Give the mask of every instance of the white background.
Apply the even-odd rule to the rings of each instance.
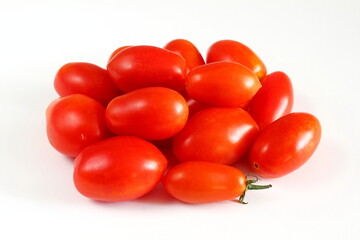
[[[100,1],[8,1],[0,0],[0,230],[0,239],[355,239],[359,239],[360,205],[359,169],[360,165],[359,136],[360,5],[359,1],[239,1],[213,1],[209,0],[191,1]],[[52,85],[56,70],[69,61],[87,61],[105,67],[108,56],[116,48],[125,45],[147,44],[161,47],[174,38],[185,38],[195,43],[204,55],[209,44],[222,39],[234,39],[248,45],[262,58],[270,72],[278,70],[286,72],[292,80],[295,93],[294,111],[310,112],[320,119],[323,129],[322,140],[315,154],[301,169],[282,178],[262,181],[273,184],[273,189],[247,193],[248,206],[231,201],[201,205],[183,204],[169,197],[162,188],[136,201],[108,204],[95,202],[80,195],[72,184],[72,161],[62,156],[50,147],[45,134],[45,110],[49,102],[57,97]]]

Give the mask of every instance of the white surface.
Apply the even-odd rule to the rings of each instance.
[[[360,220],[359,155],[359,107],[360,1],[355,1],[284,1],[178,1],[100,1],[30,1],[6,1],[0,0],[0,230],[0,239],[232,239],[359,239],[358,224]],[[267,65],[269,72],[281,70],[287,73],[293,81],[295,96],[294,111],[304,111],[312,113],[320,119],[323,129],[323,135],[319,148],[309,162],[299,170],[282,178],[262,182],[274,184],[271,190],[251,192],[247,195],[248,205],[241,205],[231,201],[202,205],[183,204],[172,199],[160,189],[136,201],[110,204],[98,203],[85,198],[75,191],[72,181],[72,162],[63,157],[50,147],[45,134],[45,110],[49,102],[57,97],[52,85],[54,75],[60,66],[70,61],[88,61],[104,67],[108,57],[113,50],[124,45],[148,44],[162,46],[174,38],[184,38],[193,41],[204,54],[210,44],[221,39],[233,39],[244,43],[254,49]]]

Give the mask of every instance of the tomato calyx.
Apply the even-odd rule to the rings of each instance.
[[[257,176],[248,174],[246,177],[246,186],[245,190],[241,196],[239,198],[239,202],[242,204],[247,204],[247,202],[244,202],[245,195],[247,190],[259,190],[271,188],[272,186],[271,184],[265,185],[256,185],[252,184],[255,183],[259,181],[260,180]],[[255,179],[253,179],[249,177],[253,177]]]

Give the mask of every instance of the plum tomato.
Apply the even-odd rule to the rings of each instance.
[[[76,158],[74,164],[74,171],[73,178],[75,186],[80,193],[89,198],[101,201],[114,202],[132,200],[140,197],[151,191],[161,180],[167,166],[167,161],[163,154],[152,144],[143,139],[131,136],[117,136],[97,143],[84,149]]]
[[[132,47],[130,46],[123,46],[121,47],[120,47],[113,51],[108,60],[108,63],[121,51],[129,47]]]
[[[261,86],[261,84],[255,74],[247,68],[240,64],[232,62],[217,62],[201,66],[194,69],[188,73],[186,91],[190,97],[197,101],[215,106],[228,107],[244,107],[256,93]]]
[[[146,87],[159,86],[170,88],[180,92],[185,88],[185,81],[187,70],[187,65],[183,57],[178,54],[168,50],[152,46],[132,46],[134,47],[129,47],[121,51],[108,63],[107,68],[112,79],[119,89],[125,92],[130,92],[134,90]]]
[[[256,123],[246,111],[239,108],[208,108],[197,113],[190,118],[185,126],[173,139],[173,150],[176,157],[180,162],[191,161],[204,161],[225,164],[231,164],[239,160],[251,145],[258,132],[258,127]]]
[[[297,169],[305,163],[312,155],[318,146],[321,136],[321,127],[317,118],[308,113],[291,113],[284,116],[272,123],[261,132],[255,141],[250,151],[250,159],[251,165],[255,172],[261,176],[271,178],[281,177]]]
[[[216,42],[208,48],[207,59],[207,63],[217,62],[222,61],[228,61],[240,63],[248,68],[256,74],[260,81],[266,76],[267,71],[265,66],[263,62],[250,48],[243,44],[239,42],[231,40],[221,40]]]
[[[106,126],[105,119],[105,109],[99,102],[85,95],[79,94],[73,94],[53,101],[48,107],[46,112],[47,128],[47,135],[50,143],[56,150],[70,157],[76,157],[82,149],[94,143],[104,139],[111,135]]]
[[[131,135],[141,137],[150,140],[158,140],[170,138],[180,131],[185,126],[188,116],[188,107],[186,102],[181,94],[171,89],[162,87],[149,87],[136,90],[113,99],[108,105],[106,111],[106,120],[109,128],[114,134],[121,135]]]

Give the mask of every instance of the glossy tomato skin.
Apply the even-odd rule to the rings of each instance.
[[[215,106],[228,107],[243,107],[247,104],[260,88],[261,84],[255,74],[247,68],[240,64],[232,62],[217,62],[197,67],[188,73],[186,90],[189,96],[197,101]]]
[[[107,68],[112,79],[119,89],[125,92],[130,92],[134,90],[146,87],[159,86],[170,88],[180,92],[184,89],[187,70],[187,66],[183,57],[171,51],[153,46],[134,46],[125,49],[120,52],[108,63]]]
[[[80,193],[89,198],[101,201],[112,202],[132,200],[140,197],[151,191],[160,181],[166,169],[167,161],[163,154],[152,144],[143,139],[131,136],[117,136],[97,143],[84,149],[75,160],[73,178],[75,186]]]
[[[187,103],[189,110],[189,118],[195,114],[196,113],[207,108],[211,107],[212,106],[195,100],[188,96],[187,92],[185,91],[184,90],[181,94],[185,99]]]
[[[130,46],[124,46],[120,47],[113,51],[108,60],[108,64],[114,57],[115,56],[121,51],[129,47],[132,47]]]
[[[189,70],[190,70],[201,65],[205,64],[204,60],[199,51],[194,44],[187,40],[183,39],[175,39],[166,44],[164,48],[170,51],[176,52],[184,58],[188,66]]]
[[[73,94],[53,101],[48,107],[46,112],[47,128],[47,135],[50,143],[56,150],[70,157],[76,157],[85,147],[111,136],[106,126],[105,119],[105,109],[100,103],[91,98],[81,94]]]
[[[251,165],[257,174],[264,177],[274,178],[283,176],[297,169],[305,163],[309,159],[316,149],[319,143],[321,136],[321,128],[320,123],[317,118],[310,114],[306,113],[292,113],[282,117],[271,124],[261,132],[255,141],[250,151],[250,157]]]
[[[136,90],[118,97],[112,100],[107,107],[106,112],[106,120],[109,128],[114,134],[121,135],[131,135],[141,137],[150,140],[158,140],[170,138],[180,131],[184,127],[188,117],[188,107],[186,102],[182,95],[174,90],[162,87],[150,87]]]
[[[177,199],[187,203],[209,203],[233,199],[240,196],[244,192],[246,185],[246,181],[245,177],[241,171],[233,167],[225,165],[199,161],[192,161],[179,164],[172,168],[165,176],[163,180],[163,184],[168,193]]]
[[[251,101],[249,112],[250,114],[258,124],[260,130],[264,129],[268,125],[279,118],[291,112],[293,105],[293,91],[292,84],[290,79],[285,73],[278,71],[279,72],[274,72],[266,76],[266,78],[262,82],[262,86],[256,94]]]
[[[240,159],[254,140],[258,132],[258,127],[256,123],[244,109],[234,108],[208,108],[197,113],[190,118],[185,127],[173,138],[173,150],[176,157],[180,162],[193,161],[204,161],[225,164],[231,164]]]
[[[240,63],[248,68],[256,74],[260,81],[266,76],[267,71],[264,63],[250,48],[243,44],[239,42],[231,40],[222,40],[217,42],[216,42],[208,48],[207,59],[207,63],[217,62],[222,61],[228,61]]]
[[[96,65],[90,63],[82,62],[75,62],[66,64],[59,69],[55,77],[54,84],[55,89],[61,97],[66,96],[73,94],[83,94],[95,99],[101,103],[105,106],[113,98],[122,94],[120,90],[114,84],[106,70]]]

